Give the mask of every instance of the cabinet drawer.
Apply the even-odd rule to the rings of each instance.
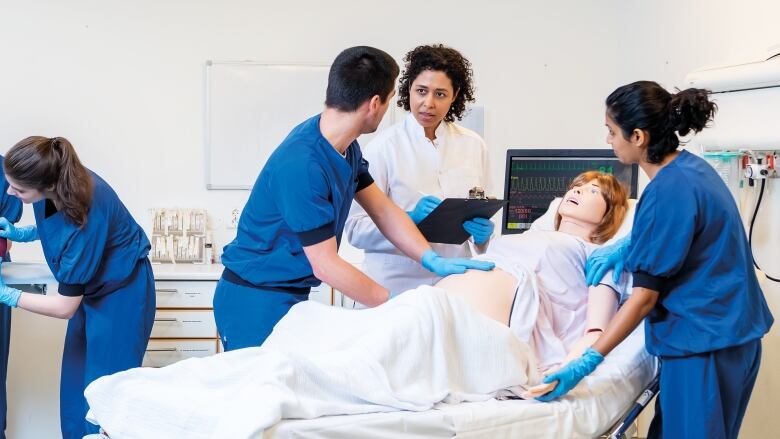
[[[147,367],[163,367],[188,358],[199,357],[206,357],[216,354],[218,350],[217,340],[150,340],[144,356],[142,366]]]
[[[213,338],[217,337],[217,331],[214,316],[212,310],[177,311],[179,310],[156,310],[155,319],[151,334],[151,338]]]
[[[212,308],[214,293],[217,283],[213,281],[155,281],[155,287],[157,306],[159,308]]]

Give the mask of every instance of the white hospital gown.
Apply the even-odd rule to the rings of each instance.
[[[561,363],[572,346],[584,333],[586,320],[588,288],[585,281],[584,266],[588,256],[599,246],[569,234],[555,231],[541,231],[531,230],[519,235],[506,235],[492,242],[486,253],[477,258],[495,262],[497,267],[518,278],[518,288],[511,312],[510,327],[520,339],[529,342],[537,356],[541,370]],[[626,281],[616,284],[612,282],[612,272],[608,272],[601,283],[611,286],[621,297],[627,292]]]

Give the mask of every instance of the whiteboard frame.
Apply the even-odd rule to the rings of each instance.
[[[211,60],[206,60],[204,67],[205,72],[204,77],[205,84],[204,89],[205,93],[204,100],[204,137],[205,159],[204,163],[206,180],[206,190],[252,190],[252,184],[246,185],[222,185],[212,183],[212,177],[211,167],[213,146],[211,143],[211,91],[210,87],[211,83],[210,68],[215,65],[235,65],[258,66],[301,67],[324,67],[329,68],[332,64],[321,62],[277,62],[245,60],[241,61]]]

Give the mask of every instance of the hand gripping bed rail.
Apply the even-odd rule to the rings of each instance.
[[[659,374],[656,375],[648,386],[639,396],[623,418],[616,426],[606,437],[608,439],[628,439],[626,434],[627,432],[641,412],[658,392],[659,388]]]

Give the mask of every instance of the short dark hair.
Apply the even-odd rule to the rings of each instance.
[[[383,103],[393,90],[395,81],[399,73],[399,66],[391,56],[382,50],[366,46],[357,46],[342,51],[335,59],[330,69],[327,88],[325,106],[347,112],[353,112],[365,102],[374,96],[379,95]]]
[[[606,98],[607,114],[621,129],[623,137],[627,140],[635,129],[641,129],[648,133],[649,141],[646,153],[648,162],[656,164],[663,162],[664,158],[678,148],[681,142],[678,136],[685,136],[691,132],[697,133],[704,129],[712,119],[717,109],[717,105],[709,99],[709,90],[691,88],[671,94],[656,82],[650,81],[638,81],[618,88]]]
[[[451,80],[453,88],[457,95],[450,108],[444,118],[445,122],[452,122],[456,119],[461,120],[465,112],[467,102],[474,102],[473,72],[469,61],[456,50],[440,44],[436,45],[427,45],[419,46],[407,53],[404,58],[405,68],[400,80],[398,99],[398,106],[410,111],[410,86],[423,70],[441,71]]]

